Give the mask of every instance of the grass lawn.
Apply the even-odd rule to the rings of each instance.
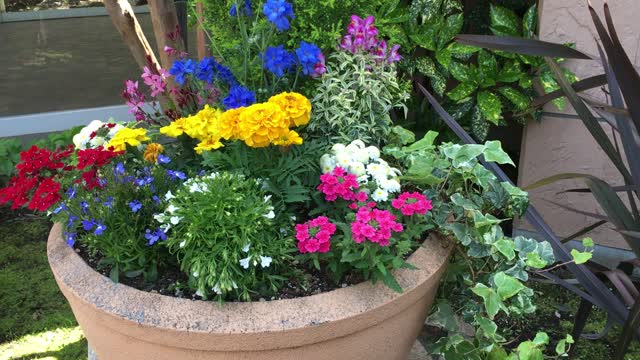
[[[47,220],[26,216],[14,218],[5,207],[0,212],[0,360],[19,359],[78,360],[87,358],[86,340],[77,324],[69,306],[57,286],[47,263],[46,250],[46,241],[51,224]]]

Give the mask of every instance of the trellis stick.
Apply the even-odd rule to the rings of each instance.
[[[185,49],[182,39],[176,32],[179,28],[177,15],[174,0],[154,0],[148,2],[154,33],[156,40],[161,63],[165,69],[170,69],[176,55],[172,56],[164,51],[165,45],[180,51]],[[180,29],[180,31],[187,31],[187,29]]]

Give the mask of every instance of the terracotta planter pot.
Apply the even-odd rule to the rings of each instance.
[[[400,295],[380,284],[373,285],[367,282],[316,295],[288,300],[244,303],[226,303],[222,306],[216,303],[175,298],[141,291],[121,284],[116,284],[87,265],[62,239],[60,224],[55,224],[51,231],[48,242],[48,259],[58,284],[71,306],[74,314],[99,360],[256,359],[304,359],[353,360],[358,359],[405,360],[431,307],[441,277],[446,267],[451,247],[434,235],[410,257],[409,261],[420,270],[399,270],[395,275],[405,291]]]

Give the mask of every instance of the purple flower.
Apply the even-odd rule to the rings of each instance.
[[[52,211],[54,214],[58,214],[59,212],[64,210],[68,210],[67,206],[63,203],[62,203]]]
[[[172,180],[181,179],[179,180],[184,180],[187,178],[185,174],[185,173],[179,171],[167,170],[166,172],[170,179]]]
[[[152,184],[154,180],[154,178],[150,176],[146,176],[135,180],[134,182],[137,186],[141,187],[143,186]]]
[[[129,204],[128,204],[131,209],[131,210],[133,213],[137,213],[142,207],[142,205],[140,201],[136,200],[129,202]]]
[[[70,213],[68,219],[67,228],[73,228],[75,221],[79,218]]]
[[[158,229],[154,231],[149,230],[151,229],[146,229],[145,233],[145,237],[148,241],[148,245],[152,245],[159,240],[163,240],[162,241],[166,240],[166,234],[162,229]]]
[[[103,205],[109,208],[112,208],[114,202],[114,198],[112,196],[108,196],[106,200],[104,201]]]
[[[89,206],[87,202],[85,201],[84,201],[80,202],[80,204],[82,213],[86,214],[88,212]]]
[[[69,199],[74,199],[77,193],[76,189],[76,185],[73,185],[73,186],[67,189],[66,193]]]
[[[93,220],[82,220],[82,224],[83,228],[85,231],[89,231],[94,227],[95,223]]]
[[[95,222],[96,228],[94,231],[94,234],[98,236],[102,235],[104,231],[105,230],[107,229],[106,225],[105,225],[100,222]]]
[[[294,56],[290,53],[283,49],[283,44],[276,47],[268,47],[264,53],[261,57],[263,61],[263,67],[271,72],[279,78],[283,76],[288,71],[297,64]]]
[[[252,7],[251,2],[250,0],[245,0],[244,13],[247,17],[252,17],[253,15]],[[231,7],[229,12],[230,16],[234,17],[237,16],[237,8],[235,2]]]
[[[125,170],[124,166],[122,162],[120,162],[115,166],[114,171],[114,175],[124,175],[125,171]]]
[[[72,233],[64,232],[66,244],[70,247],[73,247],[75,243],[76,239],[76,233]]]
[[[223,104],[227,110],[233,109],[241,107],[245,107],[255,103],[255,94],[247,88],[242,86],[233,86],[229,92],[229,95],[222,100]]]
[[[293,10],[292,4],[284,0],[267,0],[263,7],[263,12],[269,21],[274,24],[279,31],[284,31],[289,29],[290,25],[288,18],[294,19],[295,17]]]
[[[159,154],[157,158],[157,162],[160,164],[167,164],[171,162],[171,158],[165,155]]]

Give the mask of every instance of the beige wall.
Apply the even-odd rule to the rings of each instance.
[[[520,163],[520,186],[525,186],[539,179],[562,172],[577,172],[595,175],[615,184],[621,184],[620,175],[608,160],[579,120],[551,118],[547,117],[540,122],[530,122],[525,128]],[[597,37],[588,9],[586,0],[541,0],[540,17],[540,39],[554,42],[575,42],[578,49],[591,54],[599,53],[593,39]],[[532,203],[558,235],[567,236],[597,220],[569,212],[545,201],[550,200],[587,211],[603,213],[590,195],[570,194],[555,194],[563,189],[574,187],[583,187],[582,183],[575,181],[567,181],[530,192]],[[640,64],[640,0],[616,0],[609,2],[619,36],[629,55],[636,65]],[[623,248],[628,248],[624,240],[610,228],[603,228],[588,234],[601,245]],[[597,74],[603,71],[594,61],[567,61],[566,66],[572,70],[581,78]],[[602,16],[603,0],[592,0],[594,6]],[[559,112],[554,106],[548,105],[545,110],[551,112]],[[521,223],[516,225],[520,228],[531,229],[530,225]],[[601,91],[591,91],[591,95],[602,97]],[[572,112],[570,108],[565,112]]]

